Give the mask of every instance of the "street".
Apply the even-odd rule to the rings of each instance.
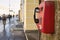
[[[14,19],[13,17],[9,23],[9,20],[7,19],[5,27],[5,31],[3,25],[2,20],[0,20],[0,40],[26,40],[23,29],[23,27],[20,28],[22,29],[18,31],[16,30],[15,32],[13,28],[17,27],[15,26],[19,24],[18,23],[16,20],[17,20],[16,16]],[[17,34],[18,32],[18,36]],[[11,29],[12,29],[12,30],[11,31]],[[13,32],[12,33],[12,31],[13,31]]]

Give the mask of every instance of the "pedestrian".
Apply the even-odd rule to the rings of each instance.
[[[4,27],[4,31],[5,30],[6,20],[6,16],[7,15],[3,14],[2,19]]]
[[[13,14],[13,19],[15,17]]]
[[[8,18],[9,18],[9,22],[10,22],[12,17],[9,13]]]
[[[0,15],[0,21],[2,19]]]

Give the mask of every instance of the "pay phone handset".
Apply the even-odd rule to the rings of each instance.
[[[38,14],[40,11],[40,10],[37,6],[34,11],[34,21],[36,24],[39,23]]]

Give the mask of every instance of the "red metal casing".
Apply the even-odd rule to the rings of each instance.
[[[42,31],[41,32],[49,34],[50,33],[54,33],[55,29],[55,5],[54,1],[47,1],[43,2],[39,5],[40,11],[38,16],[39,22],[37,25],[38,29]]]

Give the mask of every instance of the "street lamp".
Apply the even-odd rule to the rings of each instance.
[[[10,13],[10,0],[9,1],[9,15]]]

